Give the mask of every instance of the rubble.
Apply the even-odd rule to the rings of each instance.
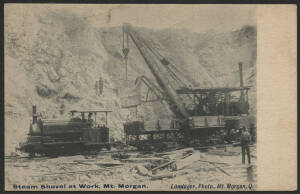
[[[153,176],[152,175],[151,180],[159,180],[168,179],[176,177],[176,175],[171,173],[168,173],[168,174]]]
[[[150,158],[139,158],[123,159],[119,161],[123,162],[127,162],[138,163],[144,163],[148,162],[153,163],[159,161],[159,162],[163,161],[167,161],[166,160],[162,158],[158,158],[152,157]]]
[[[148,170],[148,169],[141,165],[138,165],[133,168],[136,170],[138,174],[144,176],[148,176],[152,175],[151,171]]]
[[[207,154],[208,153],[209,154],[216,155],[231,156],[235,155],[239,155],[241,153],[228,151],[222,150],[208,150]]]
[[[114,159],[127,159],[131,156],[130,155],[126,153],[116,152],[118,153],[114,153],[110,156]]]
[[[15,157],[16,158],[9,157],[5,158],[6,164],[5,173],[15,175],[6,177],[14,177],[14,180],[6,178],[6,184],[19,183],[51,184],[60,183],[64,180],[74,184],[80,182],[89,183],[93,183],[101,181],[107,182],[111,181],[114,182],[118,181],[130,184],[145,184],[149,181],[158,181],[162,184],[166,184],[171,179],[174,184],[186,181],[197,184],[201,181],[201,183],[219,183],[226,179],[227,182],[244,183],[251,183],[255,186],[256,176],[256,158],[253,158],[253,164],[249,165],[241,165],[241,155],[213,155],[190,148],[185,148],[161,153],[125,152],[125,151],[97,153],[96,157],[86,159],[81,155],[52,158],[34,158],[34,159]],[[116,153],[129,155],[129,159],[115,159],[111,156]],[[227,151],[234,152],[241,152],[240,147],[228,147]],[[252,146],[250,153],[256,157],[256,149]],[[15,176],[21,174],[24,176]]]
[[[179,170],[180,170],[192,164],[196,161],[198,161],[201,157],[201,156],[200,152],[196,152],[192,153],[192,154],[188,156],[178,160],[175,163],[178,171]]]
[[[97,166],[106,167],[111,167],[124,165],[122,163],[110,162],[102,162],[100,163],[96,163]]]

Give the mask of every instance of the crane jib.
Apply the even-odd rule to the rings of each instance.
[[[139,35],[133,28],[131,25],[127,24],[126,23],[123,27],[123,31],[129,35],[129,36],[132,40],[141,54],[150,70],[151,71],[160,87],[165,91],[168,98],[171,102],[169,102],[171,108],[175,115],[183,119],[185,119],[189,118],[189,114],[186,110],[182,101],[176,92],[169,83],[168,76],[164,75],[167,74],[165,69],[160,67],[159,64],[160,62],[164,65],[167,65],[167,63],[164,64],[161,60],[162,59],[155,60],[157,57],[151,52],[152,48],[148,45],[147,44],[145,40],[141,37]]]

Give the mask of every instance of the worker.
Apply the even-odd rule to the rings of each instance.
[[[95,84],[96,95],[99,95],[99,82],[97,80]]]
[[[250,135],[245,126],[242,127],[241,137],[241,141],[242,155],[242,163],[245,164],[245,155],[246,153],[244,152],[247,152],[248,161],[249,165],[251,163],[250,152],[249,146],[250,142]]]
[[[86,121],[84,112],[81,112],[81,117],[83,122],[85,122]]]
[[[90,122],[94,121],[92,119],[92,112],[89,112],[88,115],[88,121]]]
[[[143,115],[139,115],[138,118],[139,121],[144,121],[144,119]]]
[[[157,130],[161,130],[160,123],[160,121],[158,119],[156,123],[156,128]]]
[[[204,105],[203,103],[203,109],[202,107],[203,113],[204,114],[200,116],[207,115],[209,112],[208,107],[206,102]]]
[[[171,129],[176,129],[177,127],[177,123],[176,118],[173,118],[171,121]]]
[[[111,20],[111,13],[112,9],[109,9],[107,17],[107,19],[106,23],[108,24]]]
[[[100,77],[99,80],[98,84],[99,82],[98,88],[99,86],[99,95],[102,95],[103,91],[103,85],[104,85],[102,77]]]
[[[251,141],[252,143],[256,142],[255,131],[255,127],[253,123],[250,124],[250,129]]]
[[[88,115],[88,122],[90,125],[90,126],[94,128],[96,125],[94,122],[94,120],[92,118],[92,112],[89,112]]]
[[[60,110],[59,111],[60,115],[63,115],[64,114],[64,110],[65,106],[63,102],[62,102],[60,106]]]

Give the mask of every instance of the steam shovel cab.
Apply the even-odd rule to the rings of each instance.
[[[236,141],[239,137],[238,129],[243,125],[247,125],[249,107],[248,98],[248,91],[251,87],[239,87],[233,88],[221,88],[183,89],[176,90],[179,95],[189,95],[193,97],[193,109],[188,110],[191,116],[188,121],[187,131],[185,129],[186,137],[191,145],[215,145],[224,143],[224,141],[229,142]]]
[[[107,126],[107,118],[109,111],[70,111],[72,117],[68,120],[55,119],[55,120],[44,119],[39,116],[36,111],[36,106],[33,106],[33,119],[29,131],[27,139],[25,143],[20,144],[19,150],[28,153],[32,156],[36,154],[45,155],[69,155],[81,153],[85,151],[100,150],[103,148],[110,149],[109,138],[109,129]],[[105,113],[105,119],[104,124],[98,124],[96,120],[96,115]]]

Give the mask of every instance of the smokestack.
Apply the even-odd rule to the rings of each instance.
[[[242,62],[239,62],[239,66],[240,80],[240,87],[243,88],[244,87],[243,78],[243,66]],[[241,90],[241,94],[240,98],[243,102],[244,98],[244,92],[245,91]]]
[[[242,62],[239,62],[239,66],[240,80],[240,86],[241,88],[244,87],[243,80],[243,67],[241,66],[243,66]]]
[[[33,105],[32,108],[32,114],[33,120],[33,124],[37,123],[37,112],[36,105]]]

